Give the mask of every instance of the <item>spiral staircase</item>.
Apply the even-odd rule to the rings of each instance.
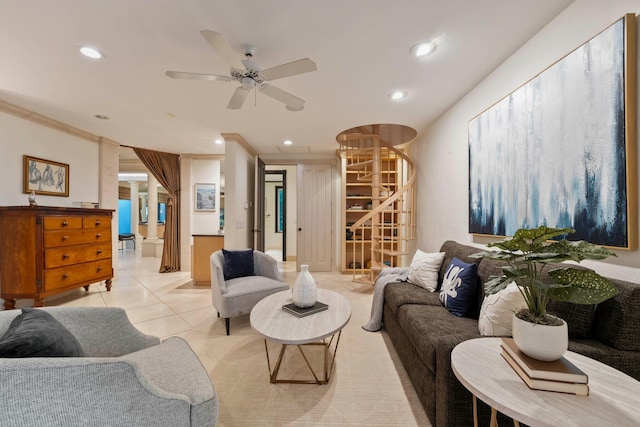
[[[416,172],[413,161],[405,154],[403,147],[415,138],[417,132],[408,126],[389,124],[377,124],[356,127],[340,133],[336,138],[340,146],[339,152],[343,165],[343,185],[345,205],[343,209],[343,227],[346,234],[343,238],[343,271],[352,273],[355,282],[373,284],[382,268],[406,265],[415,237],[415,186]],[[366,210],[358,203],[358,213],[354,212],[353,199],[366,199]],[[350,194],[350,188],[367,188],[367,194]]]

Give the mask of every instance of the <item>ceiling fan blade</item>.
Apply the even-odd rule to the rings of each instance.
[[[315,62],[307,58],[306,58],[277,66],[261,71],[260,74],[267,80],[272,80],[318,70],[317,69]]]
[[[214,49],[231,67],[239,70],[243,69],[240,56],[230,45],[222,35],[216,32],[208,30],[202,30],[200,33]]]
[[[226,81],[230,81],[235,80],[229,76],[225,76],[206,74],[176,71],[166,71],[166,75],[171,78],[178,79],[204,80]]]
[[[238,87],[235,91],[227,106],[227,109],[231,109],[233,110],[240,109],[243,105],[248,94],[251,89],[246,89],[242,87]]]
[[[267,84],[262,84],[260,87],[260,91],[266,95],[271,97],[295,109],[301,109],[304,105],[305,101],[283,90],[271,85]]]

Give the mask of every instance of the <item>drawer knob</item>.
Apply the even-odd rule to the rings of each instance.
[[[63,219],[62,226],[67,226],[69,225],[68,221],[64,220]]]
[[[101,238],[102,236],[102,234],[101,233],[97,233],[96,236],[96,238]]]
[[[97,270],[98,272],[102,271],[103,268],[102,267],[98,267]]]
[[[68,240],[69,238],[69,236],[65,235],[63,236],[62,237],[63,242],[64,240]]]
[[[69,258],[69,254],[68,253],[64,253],[62,256],[63,259],[67,259]]]
[[[68,274],[66,274],[66,273],[62,275],[62,279],[67,279],[69,277]]]
[[[98,249],[97,252],[98,255],[102,254],[103,251],[100,249]]]
[[[96,224],[95,222],[96,226],[97,226],[101,225],[101,221],[100,220],[96,220]]]

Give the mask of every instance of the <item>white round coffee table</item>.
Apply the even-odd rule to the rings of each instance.
[[[478,338],[462,342],[453,349],[451,356],[452,369],[459,380],[473,395],[474,401],[477,397],[492,407],[492,419],[496,409],[513,419],[516,426],[518,420],[533,427],[566,426],[582,427],[591,426],[640,426],[640,412],[637,401],[640,391],[640,382],[625,374],[609,366],[569,350],[564,356],[589,376],[589,396],[584,396],[529,389],[516,373],[500,354],[500,338]]]
[[[351,307],[347,299],[338,293],[323,289],[318,289],[318,301],[329,305],[328,309],[305,317],[298,317],[283,310],[282,306],[292,302],[291,290],[282,291],[268,296],[255,305],[250,314],[250,323],[253,329],[265,338],[265,347],[271,383],[297,383],[324,384],[328,382],[333,367],[342,329],[350,321]],[[302,380],[278,379],[278,373],[286,347],[292,345],[297,346],[315,380]],[[302,349],[301,345],[324,345],[324,375],[320,376],[313,370]],[[283,344],[273,370],[272,371],[267,344],[267,340]]]

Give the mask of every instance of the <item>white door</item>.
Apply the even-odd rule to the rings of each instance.
[[[332,217],[333,190],[332,175],[332,164],[316,164],[312,165],[300,164],[297,168],[298,181],[297,202],[297,265],[308,264],[310,271],[332,271],[332,253],[333,241],[332,226],[333,222]]]

